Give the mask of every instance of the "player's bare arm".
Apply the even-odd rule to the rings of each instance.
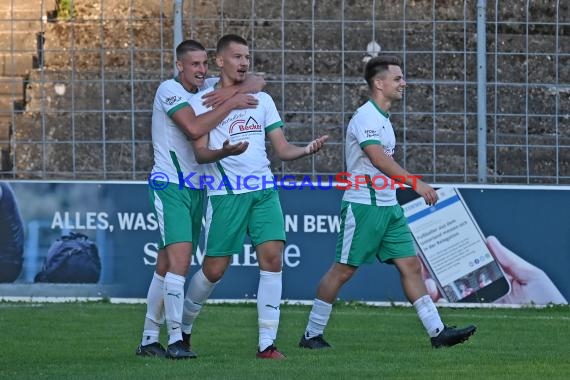
[[[196,139],[208,133],[218,125],[232,110],[237,109],[255,108],[258,104],[258,100],[252,95],[239,93],[227,100],[219,107],[198,116],[196,116],[194,111],[190,106],[182,108],[174,113],[172,118],[181,130],[191,139]]]
[[[244,81],[236,85],[219,88],[213,91],[208,93],[203,96],[203,105],[207,107],[217,108],[226,101],[237,94],[248,94],[260,92],[265,87],[266,83],[265,79],[260,75],[250,74],[246,76]]]
[[[279,159],[286,161],[293,160],[316,153],[322,149],[329,135],[322,136],[312,141],[304,147],[301,147],[291,144],[287,141],[281,128],[277,128],[268,133],[269,139]]]
[[[413,188],[425,201],[429,205],[433,205],[437,202],[438,198],[436,191],[429,185],[422,181],[416,176],[411,175],[408,171],[401,167],[393,158],[388,156],[385,154],[381,145],[376,145],[372,144],[364,147],[363,150],[370,160],[373,165],[379,170],[392,178],[401,178],[405,179],[405,183]]]
[[[249,144],[248,142],[240,142],[236,144],[230,144],[228,139],[225,141],[221,149],[212,150],[208,148],[209,135],[207,134],[195,140],[192,140],[192,144],[196,160],[199,164],[203,164],[215,162],[229,156],[241,154],[245,152]]]

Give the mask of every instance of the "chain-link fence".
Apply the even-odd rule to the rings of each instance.
[[[266,91],[272,95],[286,124],[285,133],[290,141],[301,145],[326,132],[331,138],[326,150],[314,156],[288,163],[271,160],[275,174],[315,175],[336,173],[344,169],[344,130],[353,111],[366,99],[366,87],[361,76],[365,60],[379,52],[401,55],[408,84],[404,100],[393,108],[391,116],[399,141],[396,157],[410,171],[435,182],[473,183],[481,180],[481,172],[489,183],[570,183],[570,3],[562,1],[536,0],[456,1],[364,0],[184,0],[182,11],[183,38],[197,38],[212,53],[218,38],[225,33],[237,33],[249,40],[253,71],[264,72],[268,83]],[[152,167],[151,116],[154,93],[159,83],[173,75],[174,1],[166,0],[0,0],[0,121],[1,177],[20,179],[145,179]],[[485,91],[478,94],[478,73],[486,71]],[[478,171],[478,159],[483,151],[487,166]],[[483,27],[478,33],[477,22],[483,14]],[[487,51],[478,62],[478,48]],[[215,75],[213,60],[209,70]]]

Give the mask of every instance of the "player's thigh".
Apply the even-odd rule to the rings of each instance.
[[[177,184],[170,183],[166,188],[160,190],[150,189],[149,194],[151,206],[156,216],[161,238],[158,248],[162,248],[173,243],[188,242],[196,245],[201,223],[195,215],[202,208],[203,190],[193,190],[179,189]]]
[[[257,246],[265,242],[272,241],[285,241],[285,236],[284,219],[279,197],[277,190],[273,189],[267,189],[249,193],[253,196],[251,214],[248,223],[248,232],[253,245]]]
[[[226,195],[214,195],[207,198],[205,231],[206,247],[206,256],[226,256],[243,251],[243,243],[247,228],[251,204],[251,198],[250,193],[242,193],[244,194]]]
[[[204,211],[204,207],[205,191],[202,190],[190,189],[185,190],[188,192],[191,199],[191,209],[192,231],[192,238],[193,248],[192,253],[195,254],[198,247],[199,240],[202,227],[202,222]]]
[[[383,207],[374,206],[344,201],[341,206],[341,223],[336,246],[336,263],[346,264],[358,267],[362,264],[372,262],[377,254],[382,240],[386,217]]]
[[[392,207],[390,221],[386,229],[380,248],[379,259],[384,262],[390,262],[395,259],[404,258],[416,255],[413,239],[412,235],[408,226],[407,220],[400,205],[396,205]]]

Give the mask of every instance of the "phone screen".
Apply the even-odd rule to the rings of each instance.
[[[509,292],[510,286],[502,270],[489,250],[481,232],[458,191],[452,187],[445,187],[437,190],[439,200],[437,204],[433,206],[426,205],[424,199],[419,197],[402,205],[421,258],[433,278],[436,282],[441,293],[449,302],[492,302],[505,295]]]

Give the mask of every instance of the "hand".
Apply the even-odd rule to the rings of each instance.
[[[559,304],[567,304],[567,301],[544,271],[526,261],[502,245],[497,238],[490,235],[487,239],[487,245],[505,272],[511,284],[511,291],[509,294],[498,301],[499,303],[514,304],[546,304],[550,303]]]
[[[529,263],[502,245],[494,235],[487,237],[487,245],[504,271],[507,275],[507,279],[511,285],[511,292],[494,303],[513,304],[546,304],[550,303],[559,304],[567,304],[567,301],[550,279],[544,272],[544,271]],[[439,291],[434,280],[429,277],[429,274],[422,264],[422,272],[426,288],[430,296],[434,302],[448,302],[442,296]]]
[[[423,198],[426,204],[432,206],[436,204],[438,200],[438,196],[436,190],[434,189],[429,185],[420,180],[417,180],[416,187],[414,190]]]
[[[220,88],[208,93],[203,96],[203,105],[207,107],[211,107],[215,109],[228,100],[231,105],[231,109],[235,109],[256,108],[259,102],[252,94],[246,94],[236,93],[235,88]]]
[[[329,135],[324,135],[310,142],[304,149],[305,149],[305,153],[308,155],[316,153],[320,150],[321,150],[324,145],[324,144],[328,139]]]
[[[236,94],[235,88],[221,87],[202,96],[204,106],[210,108],[216,108]]]
[[[229,140],[225,140],[223,144],[222,151],[223,156],[225,157],[239,155],[245,152],[248,147],[249,143],[247,141],[245,142],[240,142],[236,144],[230,144]]]
[[[244,94],[238,93],[233,96],[229,101],[232,109],[239,109],[256,108],[259,102],[257,98],[250,94]]]

